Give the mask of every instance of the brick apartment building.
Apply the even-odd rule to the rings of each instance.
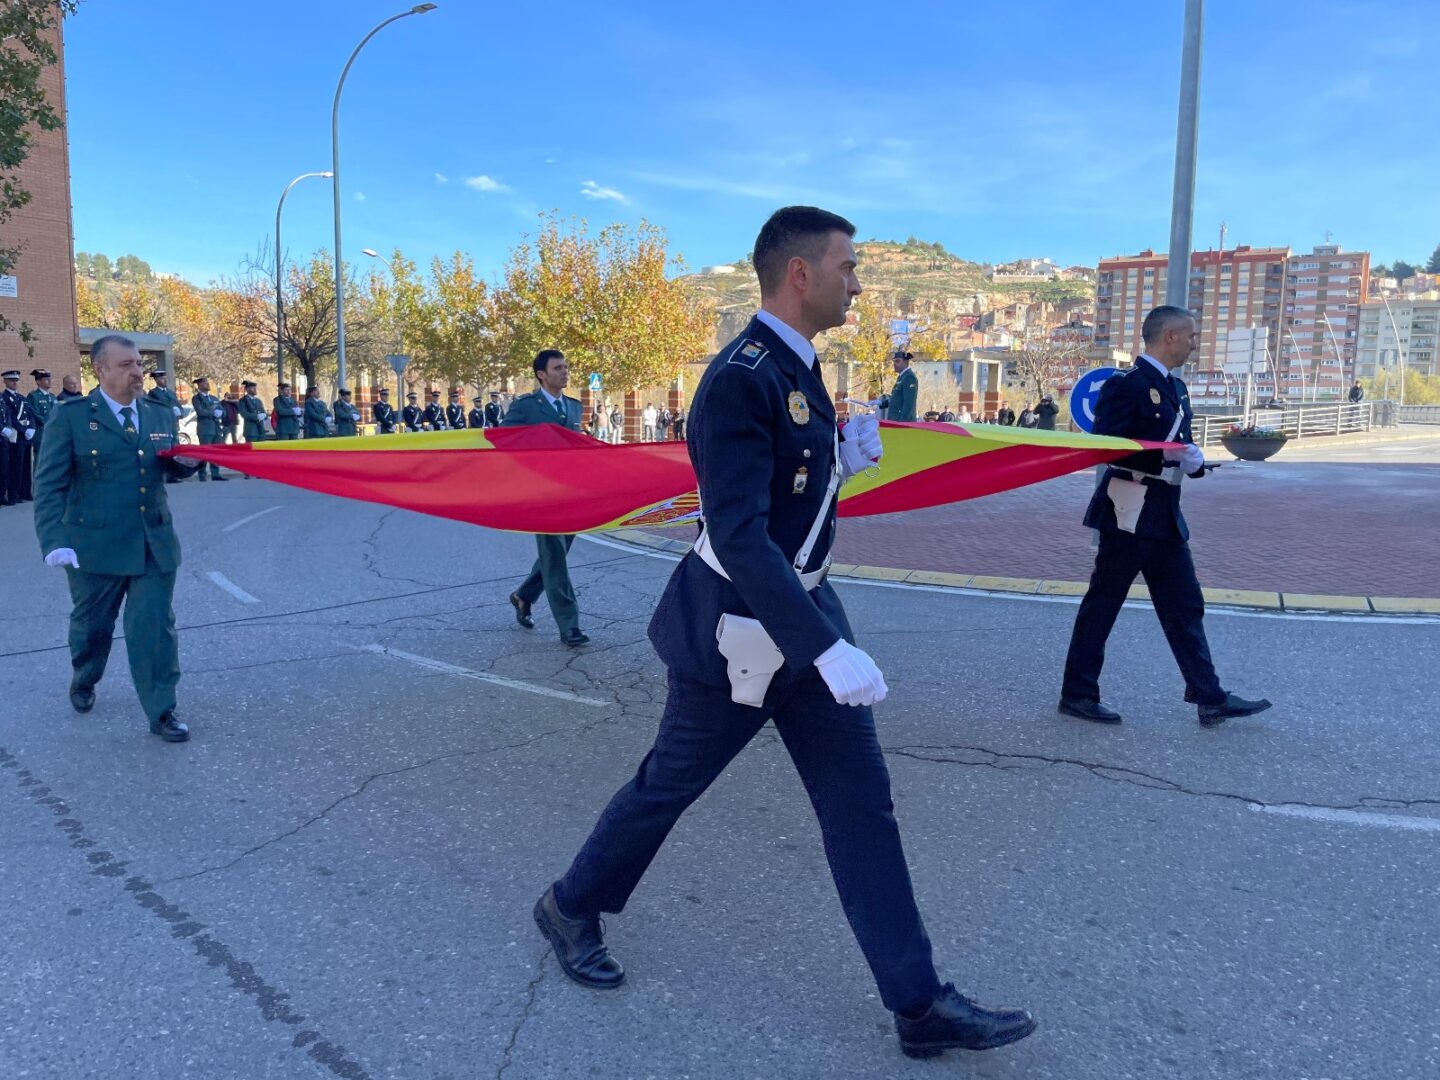
[[[28,157],[19,170],[20,184],[33,195],[30,203],[16,212],[6,226],[6,242],[23,246],[12,278],[0,280],[0,310],[16,324],[26,322],[36,331],[32,358],[16,332],[0,334],[0,369],[19,368],[26,374],[21,384],[22,393],[30,389],[29,371],[39,366],[51,370],[57,391],[63,374],[80,374],[81,366],[76,327],[68,138],[64,127],[54,132],[35,131]],[[43,71],[40,82],[47,98],[61,118],[65,119],[63,32],[57,27],[52,36],[60,61]]]
[[[1277,360],[1281,383],[1280,392],[1293,400],[1318,389],[1318,396],[1335,396],[1354,377],[1360,310],[1368,298],[1370,253],[1346,253],[1336,244],[1315,245],[1310,254],[1292,256],[1287,260],[1284,301],[1284,330],[1278,341]],[[1272,348],[1277,337],[1272,331]]]

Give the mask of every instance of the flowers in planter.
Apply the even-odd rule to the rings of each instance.
[[[1226,438],[1247,438],[1281,440],[1285,440],[1289,437],[1278,428],[1270,427],[1262,427],[1252,423],[1247,425],[1232,424],[1226,434]]]

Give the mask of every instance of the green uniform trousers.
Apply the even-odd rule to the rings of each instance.
[[[530,574],[516,591],[516,595],[529,604],[535,604],[543,591],[561,633],[579,627],[579,610],[578,603],[568,572],[567,556],[575,538],[573,535],[536,535],[538,557]]]
[[[177,635],[172,602],[176,574],[161,572],[147,545],[145,571],[139,576],[94,574],[66,567],[73,605],[70,623],[69,640],[75,683],[89,687],[97,685],[103,676],[112,646],[114,626],[124,601],[124,630],[132,679],[147,719],[154,721],[176,706],[176,689],[180,676]]]
[[[198,445],[218,445],[223,444],[223,437],[218,431],[211,435],[203,432],[198,433]],[[216,478],[220,476],[220,468],[214,462],[208,463],[209,477]],[[201,480],[206,480],[206,466],[202,465],[198,475]]]

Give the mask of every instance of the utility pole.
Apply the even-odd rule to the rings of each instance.
[[[1186,0],[1179,93],[1170,243],[1168,256],[1166,304],[1187,308],[1198,135],[1198,102],[1203,29],[1203,0]]]

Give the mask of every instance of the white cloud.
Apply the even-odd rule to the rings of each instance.
[[[504,193],[510,190],[507,186],[484,174],[465,178],[464,184],[474,190],[484,193]]]
[[[355,201],[360,202],[366,201],[366,195],[361,191],[356,191],[355,196]]]
[[[1323,100],[1348,103],[1367,104],[1378,100],[1378,93],[1373,79],[1368,73],[1360,73],[1341,80],[1331,85],[1321,96]]]
[[[438,184],[447,184],[449,178],[444,174],[435,171],[434,175],[435,179]]]
[[[591,179],[582,183],[580,194],[585,197],[594,200],[611,200],[626,204],[630,201],[623,193],[614,188],[601,186]]]

